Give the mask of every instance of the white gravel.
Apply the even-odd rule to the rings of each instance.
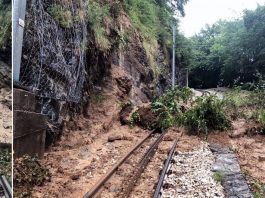
[[[212,153],[209,149],[207,144],[203,142],[203,145],[191,152],[183,153],[179,153],[173,157],[174,161],[171,165],[169,173],[165,179],[164,184],[162,191],[162,198],[221,198],[225,197],[224,195],[223,188],[220,183],[217,183],[213,178],[212,166],[214,162],[214,157]]]

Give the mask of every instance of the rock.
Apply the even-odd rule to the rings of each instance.
[[[58,167],[57,172],[63,174],[64,174],[64,171],[62,167]]]
[[[78,180],[80,178],[81,174],[82,173],[78,173],[73,175],[70,177],[72,180]]]
[[[214,162],[214,158],[209,148],[207,148],[207,144],[203,144],[203,145],[189,152],[183,153],[180,152],[173,157],[174,163],[170,165],[171,174],[166,176],[165,182],[168,186],[163,186],[163,193],[161,197],[175,197],[182,198],[191,197],[204,198],[208,198],[217,197],[214,195],[224,198],[224,195],[221,184],[214,181],[212,177],[211,167]]]
[[[117,140],[121,140],[124,138],[122,136],[118,135],[112,135],[114,136],[109,136],[108,138],[108,142],[113,142]]]
[[[112,135],[114,136],[109,136],[108,138],[108,142],[113,142],[117,140],[125,140],[132,141],[133,139],[133,137],[124,136],[118,135]]]
[[[124,105],[119,113],[120,121],[122,125],[130,124],[130,116],[133,110],[133,107],[131,103],[130,102],[126,102],[128,103],[124,103],[126,104]]]
[[[151,106],[146,106],[148,107],[140,107],[137,112],[138,112],[139,116],[139,120],[136,124],[141,127],[145,129],[153,129],[157,128],[157,122],[155,113],[152,111]]]
[[[233,131],[229,136],[232,138],[238,138],[242,137],[247,133],[244,127],[240,128],[239,128]]]
[[[132,82],[128,77],[124,76],[122,77],[120,77],[115,79],[117,83],[118,87],[119,87],[123,94],[128,95],[132,88]]]
[[[216,160],[216,161],[213,165],[213,170],[216,171],[220,171],[224,174],[222,183],[226,197],[247,197],[251,198],[252,196],[247,184],[246,180],[241,172],[240,167],[237,161],[236,155],[233,153],[227,148],[220,145],[210,145],[215,156]]]
[[[174,141],[174,139],[170,136],[165,136],[163,140],[166,141]]]
[[[260,162],[264,162],[265,160],[265,156],[259,156],[258,159]]]

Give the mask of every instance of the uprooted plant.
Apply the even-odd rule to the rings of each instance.
[[[194,104],[185,114],[185,118],[184,125],[188,128],[190,132],[196,132],[199,134],[203,133],[207,136],[209,132],[209,130],[224,130],[230,127],[231,127],[231,122],[225,115],[223,108],[223,101],[222,101],[215,96],[211,95],[212,96],[206,96],[200,97],[195,100]]]
[[[177,88],[172,90],[169,90],[163,95],[152,102],[151,107],[145,107],[139,108],[131,119],[133,120],[141,126],[148,129],[152,129],[165,130],[173,126],[183,126],[187,128],[190,133],[201,134],[207,136],[210,130],[224,130],[231,127],[231,121],[226,117],[224,109],[224,101],[223,101],[212,95],[209,96],[207,95],[197,98],[193,101],[193,93],[191,89],[187,88]],[[151,119],[147,119],[148,116]]]
[[[188,88],[178,88],[178,87],[172,90],[168,90],[165,94],[154,101],[151,106],[153,111],[157,117],[157,127],[163,130],[173,126],[181,125],[183,122],[183,114],[185,110],[184,105],[187,105],[188,102],[192,100],[193,94],[192,90]]]

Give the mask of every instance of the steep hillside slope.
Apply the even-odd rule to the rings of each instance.
[[[23,44],[23,52],[19,86],[41,97],[39,101],[39,112],[48,116],[50,120],[48,138],[55,139],[61,132],[57,130],[63,126],[63,121],[67,121],[77,113],[85,113],[90,102],[90,95],[97,90],[109,75],[112,66],[118,66],[126,71],[127,77],[131,79],[131,87],[128,91],[129,99],[134,105],[149,101],[164,91],[169,84],[171,37],[171,28],[173,24],[177,25],[177,21],[174,17],[175,12],[183,12],[183,5],[187,1],[172,1],[176,4],[169,5],[167,1],[153,1],[149,0],[141,1],[109,1],[105,0],[97,1],[70,1],[58,0],[54,1],[44,0],[32,1],[27,2],[27,8],[25,32]]]
[[[11,107],[12,103],[11,98],[11,1],[0,0],[0,57],[0,113],[0,143],[11,143],[12,139],[11,135],[12,127],[12,116]]]

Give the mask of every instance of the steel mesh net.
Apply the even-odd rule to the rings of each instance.
[[[20,78],[20,84],[39,96],[74,102],[80,102],[82,95],[82,90],[84,85],[86,73],[85,72],[85,50],[87,34],[86,19],[86,5],[84,0],[56,0],[50,1],[46,0],[30,0],[27,4],[27,11],[26,15],[21,67]]]

